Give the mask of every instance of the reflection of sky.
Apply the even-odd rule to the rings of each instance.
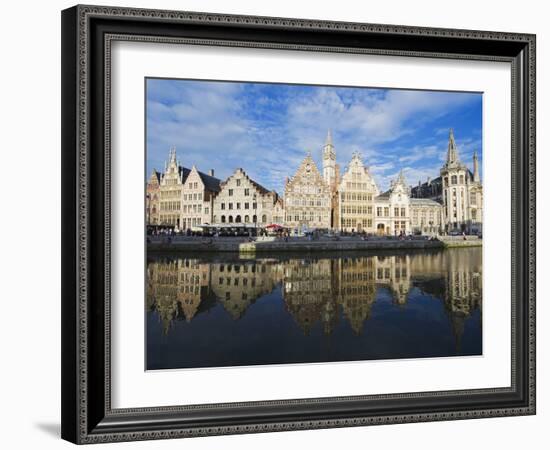
[[[360,258],[352,265],[355,254],[345,258],[339,257],[302,260],[296,267],[296,260],[274,256],[269,262],[237,259],[234,255],[208,256],[187,265],[184,259],[149,256],[150,270],[165,274],[161,282],[153,281],[147,304],[147,365],[149,369],[361,360],[481,355],[482,349],[481,295],[481,247],[429,253],[418,252],[403,259],[398,256]],[[192,318],[185,315],[186,299],[187,283],[181,280],[203,279],[203,286],[191,297],[197,296]],[[377,273],[379,268],[383,270],[382,278],[367,276],[368,272]]]
[[[343,170],[354,151],[359,151],[383,190],[402,168],[410,185],[437,176],[446,152],[449,127],[454,129],[461,159],[470,167],[473,153],[476,149],[482,162],[482,94],[362,88],[342,88],[256,83],[237,83],[147,79],[147,172],[163,169],[170,146],[176,146],[180,164],[190,168],[194,163],[203,173],[214,167],[217,177],[224,179],[240,166],[258,182],[281,193],[285,177],[292,175],[308,150],[321,168],[321,151],[328,128],[332,130],[338,162]]]
[[[175,321],[168,335],[164,335],[162,323],[156,312],[149,312],[147,320],[147,369],[294,363],[334,361],[434,357],[481,354],[481,316],[479,310],[475,310],[465,321],[465,329],[458,349],[452,325],[443,303],[415,288],[409,292],[407,306],[393,305],[391,292],[385,287],[378,287],[370,316],[363,324],[363,332],[359,335],[354,334],[340,306],[338,320],[330,336],[324,334],[322,322],[315,321],[306,337],[292,316],[286,311],[280,285],[272,292],[257,299],[240,319],[234,321],[220,303],[206,313],[197,315],[188,323],[183,320]]]

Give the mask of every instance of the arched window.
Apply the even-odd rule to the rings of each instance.
[[[230,215],[228,218],[228,221],[229,223],[233,223],[233,216]]]
[[[457,176],[455,175],[454,174],[451,178],[451,184],[455,185],[456,183],[457,185]]]
[[[221,222],[224,223],[226,222],[226,217],[227,216],[223,215],[221,217]]]
[[[244,221],[246,222],[244,223],[249,223],[250,220],[249,215],[245,215]]]
[[[266,223],[267,222],[267,218],[265,214],[263,215],[262,216],[262,223]]]
[[[460,175],[460,184],[464,184],[464,175]]]
[[[239,215],[237,215],[235,219],[236,224],[237,223],[241,223],[241,216]]]
[[[255,214],[253,217],[253,222],[256,223],[257,221],[257,217]]]

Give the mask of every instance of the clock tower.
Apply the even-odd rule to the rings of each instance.
[[[333,143],[332,138],[331,130],[329,128],[327,135],[325,144],[323,148],[323,177],[325,181],[330,188],[334,188],[336,181],[336,156]]]

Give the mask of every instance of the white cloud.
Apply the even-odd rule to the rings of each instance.
[[[338,163],[344,168],[354,152],[359,152],[383,189],[404,165],[413,179],[430,171],[432,177],[436,177],[440,166],[436,160],[445,156],[446,140],[405,148],[397,146],[387,151],[388,145],[407,135],[415,133],[417,128],[428,121],[445,115],[450,110],[471,100],[472,96],[418,91],[327,88],[317,88],[309,95],[299,94],[299,90],[287,90],[288,98],[270,97],[261,93],[251,99],[243,97],[244,86],[238,83],[188,83],[163,82],[157,81],[149,86],[148,127],[149,164],[161,170],[170,146],[176,145],[181,164],[189,167],[194,164],[203,172],[215,167],[217,177],[227,177],[238,167],[243,167],[250,175],[268,188],[282,191],[285,176],[292,176],[308,149],[320,167],[321,151],[328,127],[333,130]],[[481,141],[466,140],[458,142],[465,154],[470,154]],[[434,130],[434,137],[443,135],[442,130]],[[264,115],[260,118],[254,116],[258,110]],[[427,161],[432,161],[432,167],[428,167]],[[418,168],[415,163],[421,163],[422,168]]]

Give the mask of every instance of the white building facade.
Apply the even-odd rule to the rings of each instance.
[[[279,198],[276,192],[268,190],[253,180],[245,173],[243,169],[239,168],[220,185],[220,191],[214,196],[212,224],[225,226],[229,224],[247,225],[257,227],[264,227],[272,223],[275,206]]]

